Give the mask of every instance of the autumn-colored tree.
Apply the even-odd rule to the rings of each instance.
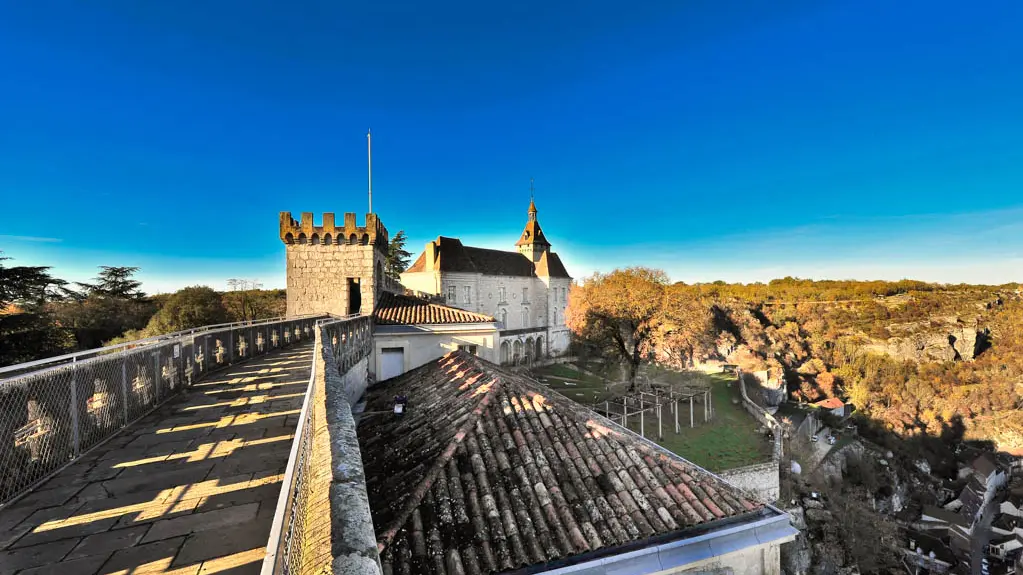
[[[717,335],[714,326],[714,318],[709,306],[700,299],[699,291],[680,283],[666,287],[663,308],[656,336],[656,343],[658,350],[658,359],[677,368],[683,369],[692,367],[698,355],[707,354],[714,351]]]
[[[634,389],[637,370],[649,343],[661,321],[666,289],[668,281],[665,273],[659,270],[637,267],[614,271],[608,274],[595,274],[571,290],[567,319],[568,327],[580,338],[603,350],[608,355],[617,358],[628,366],[630,390]]]

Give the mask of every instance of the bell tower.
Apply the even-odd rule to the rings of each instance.
[[[528,257],[531,261],[535,262],[539,261],[543,253],[549,251],[551,246],[545,237],[537,220],[537,211],[534,201],[531,199],[528,211],[528,217],[526,225],[516,245],[519,253]]]

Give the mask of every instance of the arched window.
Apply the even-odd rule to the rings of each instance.
[[[285,238],[285,242],[290,245],[294,243],[294,236],[290,232],[286,234]]]
[[[304,233],[300,233],[298,237],[298,244],[303,245],[307,244],[307,239]]]
[[[508,341],[503,341],[500,346],[500,360],[501,364],[507,364],[510,359],[510,347]]]
[[[361,245],[368,245],[370,242],[370,236],[367,234],[363,234],[363,235],[361,239]]]
[[[349,242],[348,240],[349,245],[356,245],[358,242],[358,236],[354,233],[352,233],[349,237]]]
[[[534,357],[538,359],[544,357],[543,342],[543,337],[541,336],[536,339],[535,345],[535,353]]]
[[[522,328],[529,327],[529,311],[528,307],[522,307],[521,318]]]
[[[318,234],[314,233],[311,236],[310,240],[310,244],[313,245],[320,245],[320,239]]]
[[[323,245],[331,245],[332,243],[332,237],[330,233],[328,233],[324,235],[323,241]]]
[[[502,327],[507,328],[507,316],[508,314],[507,309],[503,308],[499,310],[499,319],[502,324]]]
[[[513,363],[517,364],[522,356],[522,342],[517,340],[513,345],[513,357],[512,359]]]

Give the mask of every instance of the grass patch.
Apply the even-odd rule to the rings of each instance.
[[[588,407],[595,402],[602,401],[609,396],[605,380],[580,371],[569,365],[563,364],[555,364],[532,370],[532,376],[553,389],[575,401]]]
[[[681,429],[679,434],[674,433],[675,416],[665,405],[662,409],[663,439],[657,439],[657,418],[654,412],[645,413],[643,419],[646,437],[673,452],[710,471],[719,471],[769,461],[772,445],[759,430],[759,423],[733,400],[740,400],[740,392],[733,376],[725,374],[708,375],[701,372],[677,372],[652,365],[643,365],[641,373],[652,381],[691,386],[710,385],[714,413],[711,422],[704,422],[704,405],[699,399],[693,401],[693,421],[696,427],[690,428],[690,405],[688,401],[680,401],[678,419]],[[533,370],[532,375],[561,394],[587,407],[603,408],[603,402],[615,395],[607,389],[609,381],[582,371],[570,364],[554,364]],[[582,368],[591,373],[611,373],[610,381],[616,382],[623,371],[617,364],[602,371],[599,362],[587,361]],[[629,415],[628,427],[640,434],[640,416]]]
[[[767,461],[771,458],[772,445],[759,430],[759,424],[739,405],[733,404],[731,400],[741,397],[733,377],[722,375],[708,375],[696,372],[677,373],[668,371],[664,374],[692,384],[696,378],[710,383],[714,413],[712,421],[703,423],[704,406],[698,401],[693,402],[695,427],[690,429],[689,401],[679,403],[679,419],[682,433],[674,434],[674,416],[664,407],[662,413],[664,436],[658,441],[656,415],[647,414],[645,418],[646,436],[660,445],[711,471],[720,471]],[[628,427],[639,434],[640,423],[639,418],[630,416]]]

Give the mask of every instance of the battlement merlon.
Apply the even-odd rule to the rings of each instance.
[[[321,226],[314,226],[313,212],[302,212],[300,221],[295,220],[289,212],[280,212],[280,239],[286,244],[341,245],[373,245],[386,251],[389,241],[388,232],[376,214],[372,213],[366,214],[366,226],[357,226],[356,213],[345,213],[342,226],[336,225],[335,213],[323,213]]]

